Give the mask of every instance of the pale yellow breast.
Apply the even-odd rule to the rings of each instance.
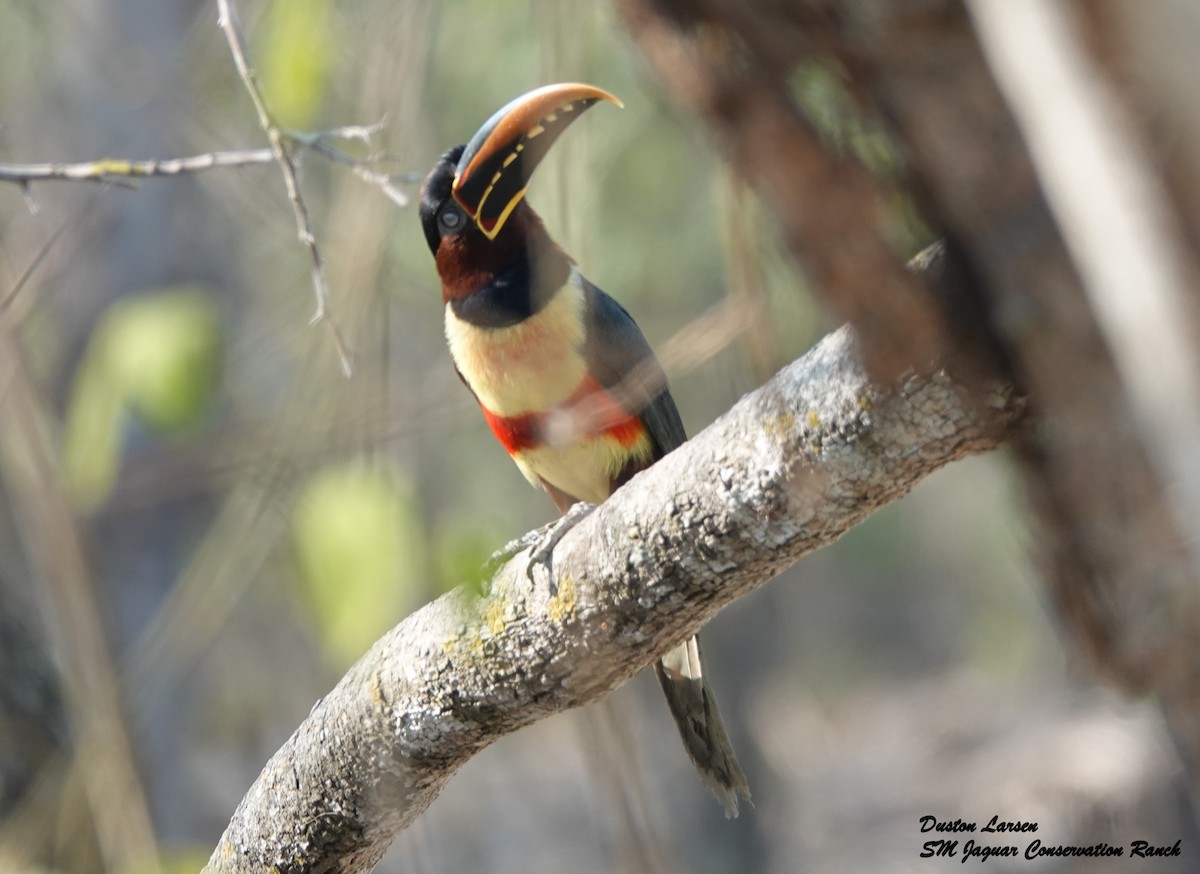
[[[610,484],[621,472],[632,456],[644,461],[649,460],[652,450],[649,438],[644,434],[633,447],[625,448],[612,436],[603,434],[580,442],[557,446],[549,445],[524,450],[512,456],[528,481],[536,485],[543,480],[576,499],[597,504],[603,502],[609,495]]]
[[[586,366],[581,351],[584,340],[583,291],[572,271],[572,278],[541,311],[516,325],[500,328],[482,328],[459,319],[448,304],[445,308],[445,332],[451,354],[458,368],[483,406],[494,414],[509,416],[546,410],[564,401],[578,388],[586,373]]]

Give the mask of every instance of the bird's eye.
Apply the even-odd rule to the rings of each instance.
[[[465,222],[465,216],[462,210],[455,204],[452,203],[445,206],[439,215],[439,221],[444,231],[451,232],[456,232],[462,228]]]

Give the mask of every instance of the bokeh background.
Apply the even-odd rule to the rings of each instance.
[[[344,379],[328,330],[307,325],[314,308],[308,266],[275,165],[217,170],[125,186],[73,181],[0,188],[0,871],[134,872],[199,869],[260,767],[343,672],[381,633],[437,594],[475,577],[488,553],[554,513],[493,442],[443,348],[439,284],[416,217],[343,168],[304,152],[300,180],[325,260],[333,310],[355,358],[356,376]],[[704,633],[708,668],[754,792],[755,806],[729,822],[690,768],[652,679],[643,675],[600,705],[543,721],[483,751],[391,849],[382,872],[734,871],[757,872],[932,871],[960,860],[920,859],[919,817],[1035,820],[1045,844],[1184,843],[1183,860],[1105,860],[1103,871],[1194,871],[1197,833],[1170,740],[1152,706],[1105,690],[1061,639],[1030,554],[1024,499],[1002,453],[957,464],[719,616]],[[664,359],[687,428],[694,434],[833,326],[806,290],[757,202],[726,169],[697,124],[669,103],[603,1],[555,0],[502,4],[477,0],[242,0],[242,24],[267,97],[284,124],[305,131],[384,121],[370,145],[346,144],[358,156],[374,156],[411,196],[423,171],[512,96],[549,81],[591,81],[622,97],[624,111],[601,105],[564,137],[531,188],[530,200],[586,274],[628,306]],[[262,135],[208,0],[11,0],[0,8],[0,163],[166,157],[262,146]],[[794,84],[835,139],[886,167],[888,146],[841,116],[837,78],[816,68]],[[989,861],[991,871],[1096,871],[1094,861]],[[910,255],[929,239],[898,203],[896,244]]]

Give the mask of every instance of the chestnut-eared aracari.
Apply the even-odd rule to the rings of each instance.
[[[478,401],[489,427],[531,483],[545,490],[563,514],[580,501],[598,505],[630,478],[684,442],[686,435],[660,366],[642,332],[620,304],[586,279],[550,236],[523,196],[531,176],[557,137],[588,108],[602,99],[621,105],[614,96],[586,84],[560,84],[540,88],[515,99],[492,116],[465,146],[453,147],[440,158],[423,184],[419,215],[442,282],[446,336],[457,372]],[[695,636],[656,662],[656,673],[691,759],[730,815],[736,815],[739,796],[749,799],[749,790],[701,668],[699,644]]]

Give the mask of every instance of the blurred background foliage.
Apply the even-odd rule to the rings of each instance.
[[[92,508],[108,498],[116,482],[123,445],[129,442],[123,431],[133,417],[160,439],[198,429],[212,399],[220,350],[220,327],[212,295],[206,289],[189,287],[131,295],[110,305],[96,324],[74,375],[66,408],[61,466],[66,488],[78,506]]]
[[[262,764],[355,657],[413,608],[473,576],[490,551],[554,514],[492,441],[445,353],[438,282],[416,218],[346,171],[304,154],[301,183],[326,260],[333,307],[352,347],[358,375],[343,380],[327,332],[306,327],[313,308],[308,267],[275,166],[219,171],[137,185],[46,184],[0,191],[0,619],[29,645],[0,649],[0,869],[18,871],[195,871]],[[1150,711],[1107,698],[1080,680],[1057,642],[1026,553],[1023,510],[999,456],[957,465],[716,619],[706,634],[707,658],[759,805],[728,824],[692,774],[652,683],[643,676],[600,707],[542,722],[476,757],[386,859],[383,871],[897,871],[919,851],[918,815],[985,818],[1000,808],[1065,837],[1080,824],[1126,840],[1131,804],[1168,788],[1171,767]],[[545,0],[510,5],[479,0],[243,0],[238,4],[265,92],[283,124],[308,130],[385,121],[374,146],[395,172],[421,173],[512,96],[554,79],[592,81],[621,96],[626,109],[599,108],[562,140],[532,186],[530,199],[587,275],[626,304],[662,355],[689,433],[698,431],[828,329],[758,204],[727,171],[697,127],[662,97],[603,1]],[[263,142],[208,0],[15,0],[0,7],[0,160],[14,162],[171,157]],[[832,69],[813,67],[794,82],[812,118],[833,141],[887,175],[900,159],[868,122],[854,116]],[[81,744],[104,716],[118,716],[130,759]],[[1092,727],[1109,769],[1094,774],[1096,757],[1063,762],[1079,723]],[[908,255],[927,240],[910,207],[896,201],[896,246]],[[109,700],[90,677],[99,660],[114,682]],[[103,814],[106,804],[145,812],[145,822]]]

